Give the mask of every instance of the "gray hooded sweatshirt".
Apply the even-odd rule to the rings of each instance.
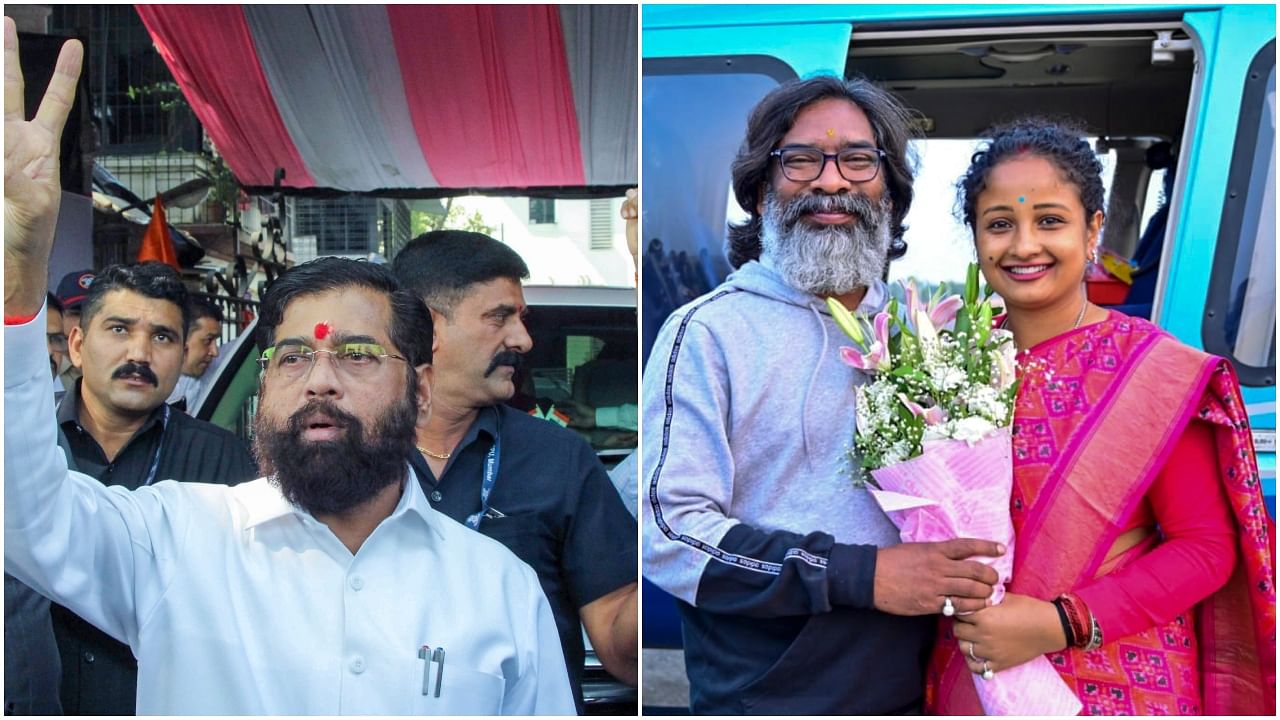
[[[694,713],[880,714],[918,710],[923,690],[923,668],[933,637],[934,619],[890,616],[871,609],[876,549],[899,542],[897,532],[866,491],[854,486],[849,451],[854,434],[853,387],[866,377],[840,360],[839,347],[849,344],[820,298],[788,286],[772,268],[750,261],[713,291],[672,313],[660,331],[645,369],[643,391],[642,512],[644,575],[676,598],[681,614]],[[868,291],[859,311],[882,310],[888,294],[879,282]]]

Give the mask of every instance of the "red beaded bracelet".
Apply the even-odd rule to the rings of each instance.
[[[1084,616],[1079,599],[1069,593],[1065,593],[1058,598],[1071,626],[1072,638],[1075,647],[1084,647],[1088,644],[1091,634],[1091,627],[1086,624]]]

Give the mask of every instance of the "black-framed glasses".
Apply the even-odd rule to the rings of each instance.
[[[347,376],[358,380],[375,376],[387,359],[409,362],[405,357],[388,353],[384,347],[376,343],[352,342],[342,344],[331,350],[317,350],[304,345],[291,343],[272,346],[263,352],[258,362],[263,371],[293,380],[307,376],[315,364],[317,355],[328,354],[338,370]]]
[[[839,173],[846,181],[858,183],[870,181],[876,177],[886,153],[881,149],[857,147],[844,149],[834,154],[828,154],[817,148],[809,146],[790,146],[771,151],[770,156],[779,158],[780,165],[784,176],[794,182],[811,182],[819,178],[823,172],[828,161],[835,161]]]

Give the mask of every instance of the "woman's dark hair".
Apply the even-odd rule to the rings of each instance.
[[[903,104],[887,91],[862,78],[844,79],[831,75],[821,75],[807,79],[785,83],[768,94],[755,106],[748,119],[746,135],[731,167],[733,192],[738,203],[751,217],[743,224],[730,224],[728,230],[728,254],[730,263],[735,268],[750,260],[758,259],[761,251],[760,235],[763,220],[756,210],[764,190],[771,181],[772,153],[791,128],[800,111],[818,101],[830,98],[844,99],[858,107],[867,117],[872,129],[876,146],[886,152],[881,171],[892,205],[890,232],[899,255],[906,250],[901,240],[904,231],[903,220],[911,206],[916,159],[908,143],[915,133],[910,113]]]
[[[182,333],[184,338],[189,324],[188,292],[177,271],[170,266],[160,262],[148,262],[110,266],[97,274],[84,299],[80,323],[82,329],[88,329],[92,319],[101,311],[106,295],[117,290],[127,290],[151,299],[168,301],[177,306],[182,315],[182,326],[173,330]]]
[[[391,341],[413,367],[432,361],[433,326],[430,314],[422,300],[412,291],[403,288],[385,267],[367,262],[335,257],[323,257],[296,266],[286,271],[268,286],[262,298],[258,328],[259,345],[265,349],[274,343],[275,330],[282,321],[288,304],[299,298],[338,289],[365,288],[388,296],[391,309],[391,325],[388,332]]]
[[[983,134],[991,139],[985,147],[972,156],[969,168],[957,183],[958,201],[963,221],[974,231],[977,197],[986,189],[986,180],[991,170],[1004,161],[1021,156],[1039,156],[1050,162],[1059,172],[1064,180],[1077,188],[1088,221],[1097,210],[1105,211],[1105,195],[1101,176],[1102,166],[1086,136],[1083,126],[1069,120],[1053,120],[1041,117],[1029,117],[991,128]]]

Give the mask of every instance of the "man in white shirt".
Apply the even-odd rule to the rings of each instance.
[[[208,299],[191,295],[187,299],[188,315],[184,358],[179,380],[165,403],[172,404],[181,402],[184,410],[191,412],[203,388],[203,378],[219,354],[219,345],[224,317],[220,308]]]
[[[572,714],[575,709],[551,612],[533,571],[503,547],[433,511],[404,460],[413,449],[415,417],[430,408],[430,317],[423,303],[375,265],[329,258],[295,268],[275,282],[262,300],[263,371],[254,445],[267,477],[233,487],[163,481],[131,491],[107,486],[69,470],[56,442],[47,353],[40,353],[46,276],[59,204],[58,145],[84,53],[77,40],[66,43],[35,120],[24,122],[16,27],[5,17],[5,570],[131,646],[139,661],[139,714]],[[168,337],[163,333],[121,333],[135,361],[144,361]],[[145,327],[154,320],[142,312],[119,319],[123,328]]]

